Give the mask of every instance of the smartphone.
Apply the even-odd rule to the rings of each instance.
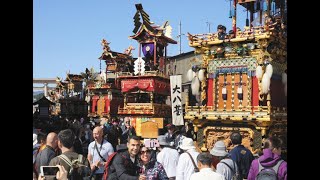
[[[50,177],[55,177],[57,173],[59,170],[60,169],[56,166],[41,166],[40,168],[41,176]]]

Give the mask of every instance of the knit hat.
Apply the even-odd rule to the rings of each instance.
[[[213,149],[210,151],[210,155],[211,154],[215,156],[219,156],[223,157],[227,155],[229,153],[226,151],[226,147],[223,141],[217,141],[214,145]]]

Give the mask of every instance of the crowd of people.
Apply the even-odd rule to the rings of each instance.
[[[258,176],[262,176],[262,169],[271,169],[276,166],[276,175],[279,180],[287,179],[287,163],[281,159],[281,152],[282,140],[275,136],[267,138],[264,143],[263,154],[259,157],[254,157],[250,150],[241,145],[242,137],[239,132],[233,132],[230,137],[232,143],[234,148],[228,152],[225,143],[221,141],[214,142],[214,147],[208,152],[199,152],[195,145],[196,135],[193,131],[192,124],[188,122],[181,130],[177,131],[175,126],[171,124],[166,125],[167,133],[157,137],[159,146],[153,147],[148,147],[143,144],[140,137],[136,136],[135,130],[130,124],[129,118],[125,118],[121,121],[112,118],[110,122],[105,122],[93,126],[82,121],[79,129],[69,128],[64,129],[57,132],[50,132],[46,133],[41,131],[34,133],[33,140],[34,151],[33,168],[34,179],[56,179],[60,180],[73,179],[87,179],[100,180],[105,178],[109,180],[120,179],[128,180],[132,179],[147,180],[181,180],[214,179],[221,180],[242,179],[255,180]],[[76,161],[83,166],[89,167],[88,173],[85,169],[78,178],[70,178],[72,170],[74,170],[72,164]],[[57,166],[59,169],[55,177],[44,177],[41,173],[41,166]],[[85,173],[86,178],[83,177]]]

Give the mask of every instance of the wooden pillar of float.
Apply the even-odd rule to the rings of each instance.
[[[206,78],[205,78],[200,82],[201,84],[201,97],[200,95],[201,99],[201,104],[202,106],[202,102],[207,98],[206,91],[206,86],[207,86],[206,82]]]
[[[261,135],[264,136],[266,135],[266,128],[261,128]]]

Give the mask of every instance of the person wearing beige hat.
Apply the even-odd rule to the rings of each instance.
[[[199,156],[199,152],[196,151],[196,148],[192,139],[190,138],[184,138],[181,143],[180,148],[185,152],[180,155],[177,167],[176,174],[176,180],[189,180],[192,174],[196,172],[198,169],[197,164],[196,166],[197,158],[198,154]]]
[[[226,151],[226,147],[223,141],[220,140],[215,143],[213,148],[211,149],[210,154],[211,154],[220,160],[216,167],[216,172],[224,176],[225,176],[225,180],[233,180],[231,179],[235,176],[237,176],[238,168],[236,164],[229,156],[228,152]]]

